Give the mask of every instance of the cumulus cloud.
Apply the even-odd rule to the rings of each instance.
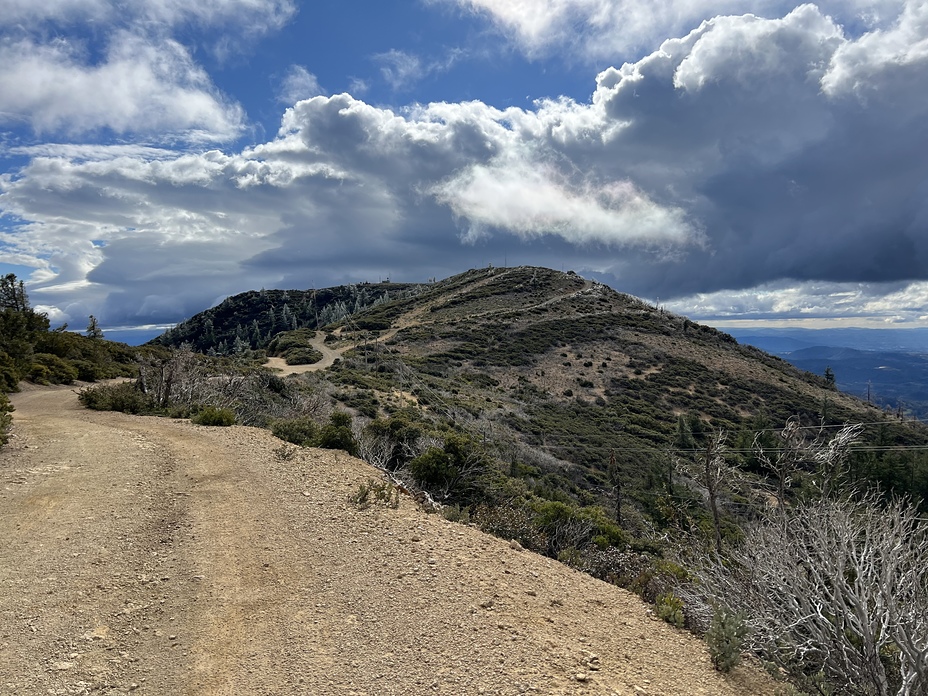
[[[194,3],[166,0],[127,4],[110,0],[55,1],[38,3],[15,0],[4,5],[4,20],[0,33],[0,127],[29,126],[37,137],[57,136],[72,139],[98,136],[102,133],[138,134],[167,141],[182,139],[194,142],[232,140],[242,132],[245,116],[240,106],[220,93],[205,70],[194,60],[192,49],[175,37],[189,24],[199,26],[219,54],[235,44],[280,28],[295,14],[292,0],[210,0]]]
[[[685,35],[709,18],[749,13],[766,18],[780,17],[796,7],[790,0],[655,0],[645,3],[633,0],[432,0],[457,6],[486,17],[531,57],[566,51],[581,59],[594,61],[623,59],[656,48],[665,37]],[[892,23],[906,4],[906,0],[820,0],[816,4],[826,14],[841,17],[843,24],[856,33],[882,29]]]
[[[504,159],[484,165],[475,165],[431,189],[438,201],[447,204],[457,217],[464,219],[468,223],[467,239],[474,241],[482,237],[488,229],[507,230],[526,240],[554,234],[573,244],[584,245],[595,243],[617,246],[635,245],[666,246],[685,244],[696,235],[680,209],[663,207],[654,203],[629,181],[618,181],[598,186],[587,183],[578,187],[570,185],[553,168],[528,161]]]
[[[767,18],[757,15],[711,17],[645,56],[599,71],[590,101],[542,100],[527,109],[497,109],[478,101],[383,108],[346,94],[303,98],[285,111],[277,137],[243,151],[165,155],[164,151],[36,150],[23,170],[0,178],[0,210],[20,222],[0,229],[3,252],[35,261],[33,287],[47,306],[69,308],[78,286],[84,306],[113,324],[157,323],[193,313],[223,294],[264,286],[307,287],[384,277],[414,280],[491,263],[536,263],[588,272],[629,293],[675,302],[674,309],[699,316],[914,317],[924,315],[928,260],[928,108],[923,98],[928,62],[921,49],[928,33],[918,3],[856,3],[854,26],[809,4]]]
[[[0,123],[26,122],[39,135],[59,133],[74,137],[106,128],[120,135],[131,132],[183,134],[189,140],[229,140],[241,131],[244,115],[239,106],[224,99],[212,86],[208,75],[196,65],[185,48],[173,40],[162,40],[155,44],[135,35],[124,33],[112,38],[104,61],[95,65],[87,63],[81,48],[63,40],[43,45],[27,40],[0,40],[0,62],[5,66],[0,75]]]
[[[922,2],[908,2],[893,24],[885,28],[877,28],[865,34],[855,41],[840,46],[833,56],[828,74],[822,80],[823,89],[831,96],[849,92],[879,98],[878,90],[882,84],[898,80],[898,76],[912,70],[921,71],[928,57],[928,5]]]

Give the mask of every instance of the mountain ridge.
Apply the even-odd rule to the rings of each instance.
[[[534,267],[474,269],[437,282],[394,288],[394,297],[371,303],[327,325],[306,322],[327,333],[327,342],[344,357],[324,374],[340,407],[369,418],[392,418],[410,406],[433,426],[466,432],[470,437],[492,444],[529,492],[554,500],[609,506],[615,490],[607,472],[612,457],[621,471],[631,518],[625,522],[642,530],[654,519],[670,513],[661,507],[683,494],[687,507],[697,503],[694,497],[662,484],[675,456],[694,457],[709,431],[727,431],[733,456],[745,468],[763,476],[763,469],[749,451],[757,430],[774,432],[792,417],[809,427],[849,422],[882,423],[882,437],[904,445],[927,442],[924,433],[902,425],[873,405],[837,391],[830,383],[726,334],[574,274]],[[896,486],[894,468],[862,457],[857,473],[891,487]],[[353,297],[377,297],[376,286],[358,285],[329,290],[343,305]],[[260,338],[253,347],[273,353],[288,333]],[[913,485],[928,492],[928,473],[920,470]],[[265,291],[265,297],[282,299],[284,291]]]

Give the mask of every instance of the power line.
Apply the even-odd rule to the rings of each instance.
[[[591,446],[590,449],[625,453],[674,454],[705,454],[706,448],[670,448],[656,446],[652,448],[632,447],[625,448],[601,445],[599,446]],[[848,452],[913,451],[928,451],[928,445],[867,446],[853,446],[848,448]],[[752,448],[725,448],[724,453],[749,454],[757,451]],[[576,446],[539,444],[534,446],[546,449],[575,449]],[[789,448],[764,448],[764,452],[774,454],[789,451]]]

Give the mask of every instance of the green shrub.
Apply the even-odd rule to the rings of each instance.
[[[212,406],[205,406],[191,417],[191,422],[198,425],[227,427],[235,424],[236,420],[236,415],[232,410],[225,408],[219,408]]]
[[[452,480],[456,474],[451,458],[443,449],[436,447],[430,447],[427,451],[414,459],[409,464],[410,472],[418,483],[430,490],[441,486]]]
[[[14,392],[19,390],[18,385],[20,378],[15,364],[12,358],[5,352],[0,349],[0,392]]]
[[[274,436],[291,443],[304,447],[314,446],[319,436],[319,429],[316,423],[308,418],[281,419],[273,422],[271,429]]]
[[[655,611],[658,617],[670,624],[678,628],[682,628],[685,622],[684,613],[684,606],[682,600],[671,592],[667,592],[658,596],[655,603]]]
[[[583,567],[584,559],[584,553],[574,547],[570,547],[562,550],[558,553],[557,558],[558,561],[573,568],[579,569]]]
[[[351,430],[351,416],[345,412],[335,411],[330,415],[330,423],[323,426],[314,445],[326,449],[341,449],[355,457],[358,452],[357,442]]]
[[[449,521],[467,525],[471,522],[470,510],[466,507],[462,507],[457,504],[444,506],[441,511],[442,516]]]
[[[345,427],[350,428],[352,421],[351,415],[343,411],[333,411],[330,416],[330,424],[336,427]]]
[[[532,513],[525,508],[515,503],[504,505],[492,505],[481,503],[476,506],[472,515],[473,519],[482,531],[507,540],[516,540],[525,548],[543,554],[547,549],[548,542],[544,532],[535,525]]]
[[[714,612],[710,627],[705,636],[713,664],[718,671],[728,672],[740,663],[742,646],[748,633],[745,614],[731,611],[725,607],[717,607]]]
[[[81,404],[93,410],[108,411],[118,411],[132,414],[151,413],[157,412],[158,409],[149,395],[142,393],[133,382],[122,382],[117,384],[103,385],[81,390],[78,397]]]
[[[354,409],[362,415],[372,419],[376,419],[378,415],[378,410],[379,402],[371,389],[355,389],[341,391],[334,394],[335,398],[340,402],[346,406]]]
[[[320,352],[310,347],[303,347],[289,350],[285,355],[285,362],[289,365],[295,365],[314,364],[320,361],[323,356]]]
[[[189,419],[199,411],[201,407],[181,404],[172,404],[161,412],[169,418],[176,419]]]
[[[9,429],[12,422],[12,418],[10,414],[14,409],[5,393],[0,392],[0,446],[4,445],[8,442],[9,436]]]
[[[106,370],[100,365],[87,360],[72,360],[71,363],[77,371],[77,379],[82,381],[93,382],[106,377]]]
[[[375,504],[394,509],[399,508],[399,499],[400,493],[398,488],[388,481],[384,480],[378,481],[370,477],[366,482],[360,484],[356,493],[349,497],[349,501],[357,505],[362,509],[366,509]]]
[[[390,470],[396,470],[406,464],[409,459],[409,453],[422,433],[423,427],[415,419],[420,416],[416,411],[407,411],[398,413],[387,419],[375,419],[368,424],[365,429],[365,435],[373,439],[381,439],[387,442],[389,447],[389,454],[386,458],[385,467]]]
[[[485,483],[485,475],[488,469],[488,459],[481,446],[466,436],[454,434],[445,437],[443,447],[432,447],[408,463],[409,469],[418,484],[430,492],[444,499],[455,498],[461,499],[480,491]]]
[[[78,370],[69,362],[55,355],[46,353],[38,353],[33,356],[33,363],[29,375],[29,379],[39,384],[69,384],[78,378]]]

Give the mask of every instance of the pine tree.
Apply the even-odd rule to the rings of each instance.
[[[88,323],[85,335],[89,338],[94,339],[102,339],[104,336],[103,332],[99,325],[98,321],[95,316],[91,314],[89,317],[89,323]]]

